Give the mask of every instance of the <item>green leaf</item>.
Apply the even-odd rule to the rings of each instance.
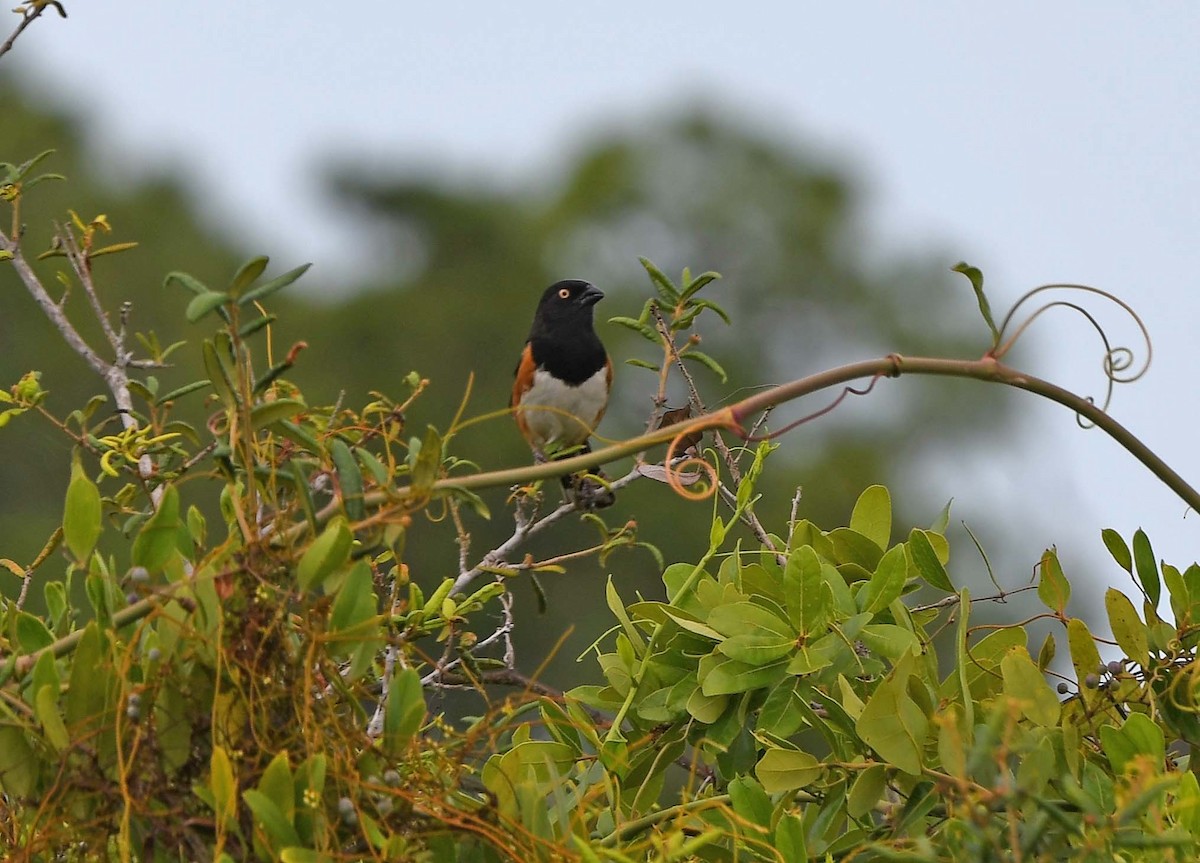
[[[196,717],[188,701],[172,678],[167,677],[159,689],[154,704],[154,713],[156,733],[155,740],[161,755],[163,768],[168,775],[176,774],[192,757],[192,723]]]
[[[272,801],[289,824],[294,823],[296,793],[287,750],[278,753],[267,766],[259,780],[258,789]]]
[[[977,268],[969,265],[964,262],[959,262],[951,270],[967,277],[974,289],[981,314],[991,333],[993,349],[999,345],[1000,334],[995,324],[989,304],[983,289],[984,278],[982,272]]]
[[[427,494],[437,479],[442,461],[442,443],[440,433],[431,424],[427,429],[424,437],[420,444],[411,468],[411,482],[412,492],[418,496]]]
[[[730,658],[752,665],[765,665],[770,664],[793,652],[796,647],[795,639],[775,635],[764,635],[742,634],[725,639],[717,647],[717,651]]]
[[[837,528],[829,533],[829,538],[832,542],[835,559],[834,563],[838,565],[853,563],[870,573],[874,571],[882,558],[883,553],[877,544],[865,536],[848,528]]]
[[[329,450],[337,475],[342,501],[347,517],[352,521],[360,521],[365,515],[363,476],[359,465],[347,443],[340,438],[334,437],[329,443]]]
[[[847,800],[847,814],[854,818],[861,818],[869,814],[883,799],[886,790],[887,768],[880,764],[875,764],[861,771],[851,787]]]
[[[725,637],[716,630],[697,620],[685,611],[670,606],[660,605],[663,614],[682,628],[692,633],[714,641],[721,641]]]
[[[858,634],[858,640],[874,655],[878,655],[893,661],[897,660],[910,650],[915,654],[921,653],[921,641],[915,633],[901,626],[893,624],[867,624]]]
[[[50,646],[54,641],[53,635],[41,619],[25,611],[18,611],[15,621],[17,644],[22,654],[31,654]]]
[[[263,329],[277,320],[279,316],[272,314],[266,314],[253,319],[239,327],[238,332],[239,337],[244,339]],[[281,364],[284,368],[289,368],[292,364],[286,361]],[[273,375],[268,382],[274,381]]]
[[[1114,530],[1105,528],[1102,532],[1102,540],[1111,555],[1118,565],[1128,573],[1133,574],[1132,556],[1128,546],[1120,535]]]
[[[629,358],[624,361],[628,365],[636,367],[648,369],[656,372],[660,371],[661,365],[637,358]]]
[[[72,468],[72,477],[67,490],[63,521],[63,535],[65,543],[77,562],[83,563],[91,554],[102,531],[102,508],[100,490],[84,473],[77,462]]]
[[[251,259],[241,266],[230,284],[229,293],[232,297],[237,298],[252,284],[260,277],[265,270],[269,262],[269,258],[265,256],[259,256]]]
[[[175,282],[193,293],[198,295],[209,291],[210,289],[197,279],[189,274],[177,271],[174,271],[167,274],[163,283],[164,288]]]
[[[297,399],[284,398],[258,403],[251,410],[251,428],[256,431],[274,423],[289,419],[306,410],[307,406],[304,402]]]
[[[863,491],[854,506],[849,525],[850,529],[868,538],[882,550],[886,550],[889,545],[892,526],[892,509],[890,495],[887,488],[881,485],[872,485]]]
[[[609,323],[615,324],[626,328],[632,330],[652,342],[658,342],[658,336],[656,330],[651,326],[633,318],[622,316],[615,316],[608,319]],[[652,364],[647,364],[649,367],[658,368]]]
[[[334,863],[334,858],[321,852],[302,847],[289,847],[282,850],[279,856],[282,863]]]
[[[204,340],[202,347],[202,355],[205,369],[214,390],[221,399],[226,408],[232,408],[238,403],[231,377],[218,355],[216,346],[212,340]]]
[[[1038,655],[1037,664],[1038,669],[1043,672],[1049,667],[1055,656],[1057,647],[1056,642],[1052,633],[1047,633]]]
[[[189,303],[185,312],[185,317],[189,323],[196,323],[208,314],[224,305],[230,298],[228,294],[222,292],[207,291],[197,295]]]
[[[1070,598],[1071,588],[1061,568],[1055,550],[1047,549],[1043,554],[1039,571],[1040,575],[1037,592],[1040,600],[1050,609],[1060,614],[1065,614],[1066,606]]]
[[[681,293],[681,300],[686,300],[690,298],[710,283],[721,278],[720,274],[714,271],[707,271],[693,278],[686,286]]]
[[[611,576],[606,581],[605,593],[607,605],[619,622],[624,632],[635,652],[640,656],[644,643],[644,639],[632,622],[616,589]]]
[[[831,598],[828,587],[823,579],[820,559],[811,546],[801,546],[793,551],[788,557],[783,577],[786,609],[792,626],[803,636],[809,636],[824,631],[829,617]]]
[[[671,310],[679,301],[679,293],[671,281],[648,259],[644,257],[639,257],[639,261],[647,272],[665,306]]]
[[[377,600],[374,593],[371,567],[365,559],[359,559],[351,568],[338,589],[329,618],[329,632],[337,634],[345,634],[373,620],[377,614]]]
[[[136,248],[139,244],[136,242],[122,242],[107,245],[103,247],[92,250],[89,254],[89,258],[95,258],[100,256],[118,253]],[[39,179],[47,178],[45,174],[44,177]]]
[[[145,523],[134,540],[131,555],[132,563],[136,566],[143,566],[152,573],[161,571],[176,550],[179,531],[181,526],[179,493],[175,487],[168,485],[159,503],[158,509]]]
[[[273,800],[261,791],[251,789],[244,792],[242,796],[255,818],[262,826],[271,848],[300,845],[301,841],[293,825]]]
[[[38,689],[35,698],[35,712],[47,740],[56,752],[61,752],[69,746],[71,741],[58,706],[58,687],[53,684],[45,684]]]
[[[755,767],[754,772],[768,795],[802,788],[816,781],[821,775],[821,763],[812,755],[804,751],[769,747]]]
[[[1061,709],[1061,704],[1040,670],[1036,666],[1024,647],[1013,647],[1001,662],[1004,693],[1018,702],[1024,715],[1031,721],[1044,727],[1052,727],[1057,725]]]
[[[7,794],[17,798],[32,798],[38,786],[39,770],[44,760],[35,752],[28,739],[22,726],[0,723],[0,788]]]
[[[348,560],[353,538],[345,517],[340,515],[334,517],[303,554],[296,568],[297,583],[301,589],[308,590],[318,585],[339,568]]]
[[[870,579],[859,592],[857,597],[858,607],[863,611],[870,614],[876,614],[885,609],[902,594],[907,578],[907,560],[904,548],[896,545],[884,555]]]
[[[47,623],[50,630],[55,630],[61,623],[69,606],[65,584],[61,581],[49,581],[44,584],[43,593],[47,609]]]
[[[757,825],[765,829],[769,828],[773,812],[773,805],[762,785],[747,776],[739,776],[729,783],[728,790],[735,813],[749,823]]]
[[[160,405],[177,400],[183,396],[204,388],[210,385],[211,381],[207,379],[195,381],[175,389],[156,399],[155,404]]]
[[[1097,701],[1099,697],[1097,691],[1084,685],[1087,676],[1097,674],[1100,664],[1100,656],[1093,637],[1084,621],[1073,617],[1067,623],[1068,645],[1082,696],[1089,706]]]
[[[1161,588],[1158,569],[1150,541],[1144,532],[1140,528],[1134,533],[1133,544],[1133,555],[1137,578],[1141,584],[1148,600],[1152,605],[1157,606],[1161,595]]]
[[[394,676],[390,684],[385,710],[383,743],[384,751],[395,757],[402,755],[413,738],[420,729],[426,714],[426,705],[419,675],[414,668],[406,667]]]
[[[1150,763],[1156,771],[1163,769],[1166,752],[1166,742],[1163,728],[1144,713],[1133,712],[1125,721],[1122,727],[1123,732],[1133,745],[1134,751],[1141,755],[1147,756]]]
[[[212,797],[215,814],[220,821],[225,821],[233,818],[236,811],[236,783],[231,762],[224,748],[218,745],[213,748],[210,760],[210,770],[209,787]]]
[[[955,590],[943,564],[932,544],[929,532],[915,528],[910,531],[906,546],[908,556],[918,576],[932,587],[951,594]]]
[[[91,620],[85,627],[74,651],[65,706],[66,722],[78,731],[84,722],[99,723],[103,721],[107,695],[107,659],[104,654],[106,639],[95,620]]]
[[[805,724],[804,702],[803,697],[807,690],[794,679],[786,678],[769,691],[760,711],[756,726],[759,731],[765,731],[780,737],[788,737]]]
[[[928,719],[908,693],[907,674],[896,674],[882,682],[865,705],[855,727],[861,739],[885,761],[909,774],[916,775],[921,771],[923,746],[928,733]]]
[[[363,447],[354,447],[353,452],[360,465],[367,469],[376,484],[382,486],[388,485],[391,481],[388,469],[373,453]]]
[[[1149,663],[1149,653],[1147,629],[1129,598],[1114,588],[1109,588],[1105,595],[1105,606],[1114,637],[1126,656],[1135,661],[1145,669]]]
[[[757,666],[715,655],[711,655],[701,660],[698,673],[702,691],[706,696],[727,695],[770,686],[778,682],[784,675],[787,663],[783,661]]]
[[[774,840],[774,846],[781,858],[781,863],[808,863],[809,857],[806,845],[804,823],[799,816],[785,812],[780,817],[775,829]]]
[[[305,274],[312,264],[306,263],[241,294],[238,298],[238,304],[244,306],[264,298],[293,283]]]
[[[707,695],[703,691],[698,685],[686,701],[686,711],[699,722],[710,725],[716,722],[725,711],[730,699],[727,695]]]
[[[698,363],[717,375],[722,384],[728,381],[728,376],[725,370],[714,358],[703,352],[695,350],[688,350],[680,355],[681,359],[688,361],[693,361]]]
[[[711,611],[706,624],[726,636],[745,635],[760,635],[766,633],[790,639],[795,639],[795,633],[789,624],[767,609],[757,604],[747,601],[739,601],[718,606]]]

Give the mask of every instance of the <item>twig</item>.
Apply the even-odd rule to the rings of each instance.
[[[451,517],[455,527],[456,539],[459,549],[459,568],[460,576],[468,570],[468,563],[471,539],[470,533],[466,531],[456,499],[450,498],[448,504]]]
[[[504,565],[509,555],[523,544],[527,539],[553,525],[578,509],[575,503],[566,502],[539,519],[525,518],[518,509],[515,531],[509,538],[486,554],[475,567],[461,573],[451,590],[451,594],[461,593],[477,578],[485,572]],[[617,490],[629,484],[641,476],[636,466],[628,474],[608,484],[611,489]]]
[[[10,262],[26,288],[68,344],[88,365],[97,374],[107,381],[111,367],[87,344],[67,318],[61,306],[54,301],[46,291],[24,256],[17,241],[10,239],[0,230],[0,249],[8,252],[12,255]]]
[[[515,671],[516,665],[515,651],[511,637],[514,627],[512,608],[513,601],[511,592],[505,591],[500,597],[502,612],[502,624],[488,636],[474,645],[471,649],[473,655],[475,651],[488,647],[502,640],[504,645],[503,656],[504,670]],[[422,687],[431,686],[439,688],[457,688],[467,685],[458,680],[448,681],[447,677],[463,666],[462,656],[447,662],[443,661],[421,679]]]
[[[18,611],[22,609],[27,598],[28,592],[32,581],[33,573],[32,569],[26,569],[22,581],[22,585],[16,600],[15,606]]]
[[[4,43],[0,45],[0,57],[9,52],[13,47],[16,40],[30,24],[44,12],[47,5],[54,5],[62,18],[67,18],[66,13],[60,3],[32,3],[27,5],[21,21],[13,32]]]
[[[652,311],[657,329],[675,364],[686,381],[691,408],[698,416],[708,412],[701,399],[694,381],[676,348],[672,334],[658,306],[654,304]],[[740,520],[750,528],[757,538],[775,557],[780,566],[786,565],[786,556],[775,545],[768,532],[754,513],[748,506],[740,511]],[[714,431],[713,440],[719,454],[729,470],[731,478],[736,485],[741,482],[741,474],[737,461],[719,433]],[[731,493],[723,484],[717,483],[723,498],[736,512],[736,494]],[[753,437],[754,433],[766,420],[769,409],[757,419],[747,436]]]
[[[389,645],[385,649],[384,660],[385,667],[380,681],[381,685],[381,693],[375,710],[367,726],[366,732],[369,738],[374,739],[381,737],[383,733],[390,683],[392,679],[396,662],[397,648],[393,645]]]
[[[26,288],[68,344],[106,384],[114,399],[115,409],[122,427],[127,430],[139,428],[134,416],[127,367],[130,358],[99,304],[84,256],[70,231],[60,229],[58,235],[71,265],[89,297],[103,329],[113,343],[116,356],[113,362],[107,362],[87,343],[67,317],[62,305],[53,300],[24,256],[18,240],[9,238],[0,230],[0,249],[11,253],[10,261]],[[154,476],[154,465],[148,453],[138,458],[138,474],[144,483]],[[150,490],[151,500],[156,509],[163,493],[163,485]]]
[[[108,315],[100,301],[86,256],[81,251],[77,241],[72,232],[55,223],[56,234],[70,264],[85,293],[104,334],[113,350],[116,365],[126,365],[132,357],[125,356],[124,337],[113,328]],[[127,302],[122,309],[122,331],[129,306]]]
[[[1004,603],[1009,596],[1037,589],[1037,585],[1028,585],[1006,591],[1001,591],[995,594],[976,598],[971,602],[997,602]],[[958,594],[954,594],[932,603],[913,607],[910,612],[918,613],[930,610],[939,610],[957,605],[962,599]]]
[[[796,527],[797,520],[797,514],[802,495],[802,487],[798,486],[795,494],[792,499],[791,504],[788,524],[789,528],[789,538]]]

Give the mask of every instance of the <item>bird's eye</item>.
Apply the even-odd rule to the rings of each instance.
[[[563,288],[558,291],[558,297],[565,300],[570,298],[570,290],[566,288]]]

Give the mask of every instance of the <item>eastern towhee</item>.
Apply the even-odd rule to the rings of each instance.
[[[612,363],[593,326],[594,305],[605,295],[589,282],[573,279],[560,281],[547,288],[539,301],[530,332],[516,370],[511,402],[518,427],[539,461],[589,452],[588,437],[604,415],[612,383]],[[581,474],[562,478],[567,495],[583,508],[603,508],[615,502],[613,492],[595,478],[604,476],[597,469],[591,479]]]

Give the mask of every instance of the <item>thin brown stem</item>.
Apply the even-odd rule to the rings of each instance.
[[[54,5],[61,17],[66,18],[66,14],[61,5],[57,3],[49,4],[32,3],[25,6],[22,19],[10,36],[0,45],[0,58],[13,48],[16,41],[24,31],[28,27],[44,12],[47,5]]]

